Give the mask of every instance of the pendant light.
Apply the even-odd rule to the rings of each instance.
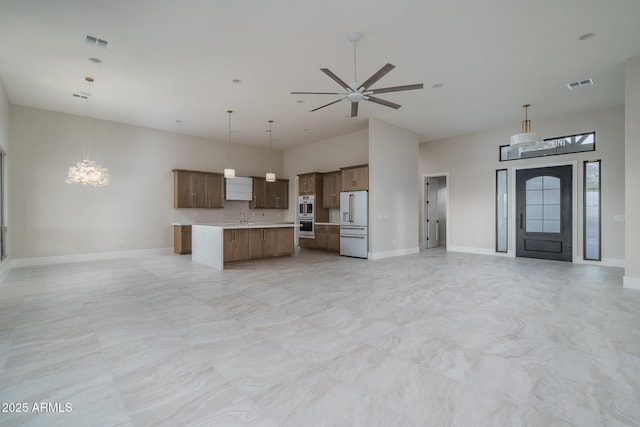
[[[66,183],[81,183],[84,185],[90,185],[96,187],[101,187],[109,184],[109,178],[108,169],[103,167],[98,163],[89,159],[92,141],[95,137],[95,124],[91,107],[91,84],[95,80],[91,77],[84,78],[89,84],[89,92],[87,98],[87,103],[89,127],[89,134],[87,151],[84,160],[69,168]]]
[[[269,126],[269,172],[266,173],[266,181],[269,182],[275,182],[276,180],[276,174],[272,172],[272,128],[273,120],[268,120]]]
[[[524,104],[523,107],[525,110],[525,119],[522,123],[521,133],[511,136],[510,142],[510,146],[515,147],[528,147],[533,146],[537,144],[541,144],[543,139],[541,134],[532,131],[531,123],[528,117],[528,108],[531,104]]]
[[[227,110],[228,116],[228,165],[229,167],[224,169],[224,177],[227,178],[235,178],[235,169],[231,168],[231,115],[233,112],[233,110]]]

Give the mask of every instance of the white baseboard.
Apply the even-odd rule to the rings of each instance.
[[[12,259],[10,268],[33,266],[58,264],[112,259],[121,258],[139,258],[157,255],[165,255],[173,253],[173,247],[169,248],[164,248],[146,249],[123,251],[104,252],[96,253],[55,256]]]
[[[580,264],[598,265],[603,266],[625,268],[625,260],[616,258],[602,258],[601,261],[595,261],[585,260],[580,256],[576,258],[575,263]]]
[[[624,276],[623,279],[623,288],[633,289],[640,290],[640,278],[638,277]]]
[[[375,260],[386,258],[415,254],[419,254],[419,247],[412,248],[408,248],[398,249],[388,251],[374,252],[369,252],[368,259]]]
[[[2,284],[8,275],[10,271],[12,266],[12,262],[10,257],[7,257],[0,265],[0,284]]]

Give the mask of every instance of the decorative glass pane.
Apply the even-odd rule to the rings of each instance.
[[[520,159],[540,157],[591,151],[595,151],[595,132],[582,134],[546,139],[540,144],[530,147],[512,147],[509,145],[504,145],[500,146],[499,150],[500,161],[516,160]]]
[[[550,233],[560,233],[560,221],[558,220],[549,220],[545,219],[543,222],[543,232]]]
[[[526,180],[526,232],[534,232],[559,233],[561,228],[560,217],[560,179],[552,176],[540,176]]]
[[[601,204],[600,165],[600,160],[596,161],[588,161],[584,163],[584,259],[589,260],[601,260]]]
[[[507,206],[507,169],[496,170],[496,252],[507,252],[508,239],[507,226],[508,211]]]

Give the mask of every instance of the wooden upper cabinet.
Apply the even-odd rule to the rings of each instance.
[[[346,168],[342,168],[342,191],[347,191],[368,190],[368,165],[363,165]]]
[[[299,195],[311,195],[316,194],[316,177],[317,173],[309,173],[305,174],[298,175],[299,181]]]
[[[220,208],[224,207],[224,180],[223,175],[219,173],[195,171],[181,170],[173,169],[174,185],[174,208]]]
[[[328,172],[323,174],[322,208],[340,208],[340,193],[342,190],[342,171],[335,171],[333,172]]]
[[[253,199],[249,204],[249,208],[270,209],[288,209],[288,186],[289,180],[285,179],[277,179],[276,182],[266,182],[266,179],[261,177],[253,177]]]

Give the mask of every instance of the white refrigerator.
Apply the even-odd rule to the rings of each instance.
[[[363,258],[368,258],[368,191],[340,192],[340,254],[344,256]]]

